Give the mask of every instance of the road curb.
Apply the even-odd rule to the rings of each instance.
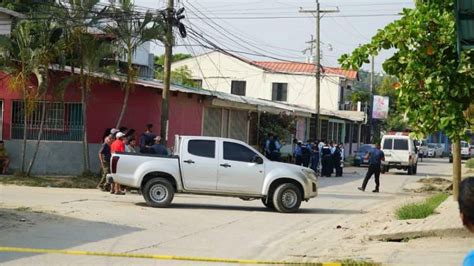
[[[447,228],[445,229],[419,230],[408,231],[392,233],[367,235],[365,238],[367,240],[390,241],[400,241],[418,238],[425,237],[469,237],[470,235],[466,229],[462,228]]]

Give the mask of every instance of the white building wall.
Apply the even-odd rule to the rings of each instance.
[[[316,108],[316,80],[314,75],[300,74],[287,74],[267,72],[250,64],[218,52],[213,52],[207,54],[173,63],[172,70],[186,65],[192,72],[193,79],[202,79],[203,88],[213,90],[231,93],[231,80],[237,80],[246,81],[246,96],[271,100],[272,98],[272,83],[287,83],[287,103]],[[338,110],[340,88],[339,84],[342,79],[336,76],[323,76],[321,84],[321,108],[332,110]]]

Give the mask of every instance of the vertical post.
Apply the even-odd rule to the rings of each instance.
[[[321,74],[320,63],[321,59],[320,58],[320,5],[319,0],[316,0],[316,41],[315,39],[316,45],[316,58],[315,62],[316,78],[316,131],[315,139],[316,139],[321,136],[320,109],[320,78]]]
[[[453,198],[456,202],[458,200],[459,192],[459,187],[461,180],[461,154],[460,139],[457,139],[453,141],[452,155],[453,157]]]
[[[161,121],[161,130],[160,134],[162,138],[162,144],[166,146],[168,138],[169,116],[169,96],[171,72],[172,53],[173,37],[173,30],[172,26],[174,13],[174,0],[168,0],[166,16],[165,46],[164,63],[164,87],[162,93],[162,98]]]
[[[359,122],[358,125],[358,139],[357,146],[357,150],[360,150],[361,136],[361,134],[362,122]]]
[[[372,54],[371,59],[371,66],[370,85],[370,104],[369,102],[370,109],[368,110],[369,118],[369,143],[373,142],[374,140],[373,136],[375,135],[375,130],[373,124],[372,116],[373,106],[373,100],[374,80],[374,57]]]

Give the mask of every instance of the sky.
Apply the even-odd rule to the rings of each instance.
[[[313,10],[317,7],[315,0],[179,0],[175,0],[175,6],[185,8],[186,19],[182,22],[189,28],[225,50],[232,51],[252,60],[267,61],[283,60],[292,61],[305,61],[309,57],[301,52],[311,46],[307,42],[311,40],[311,35],[315,35],[315,25],[316,21],[312,15],[299,12],[300,8]],[[414,5],[412,0],[320,0],[321,10],[339,10],[339,12],[325,14],[321,21],[321,40],[322,66],[338,66],[337,60],[343,53],[349,53],[359,45],[369,42],[371,37],[380,29],[396,19],[403,8],[412,8]],[[174,53],[187,53],[196,55],[210,50],[202,47],[204,42],[201,38],[189,37],[185,39],[178,38]],[[135,5],[155,9],[165,8],[166,0],[136,0]],[[394,51],[383,52],[375,58],[375,72],[382,72],[382,62],[391,55]],[[156,54],[163,54],[163,49],[159,43],[152,51]],[[370,65],[365,65],[363,69],[369,69]]]

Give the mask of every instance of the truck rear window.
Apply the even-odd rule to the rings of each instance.
[[[408,150],[408,140],[406,139],[394,139],[394,144],[393,149],[396,150]]]
[[[383,144],[383,148],[381,149],[390,150],[391,150],[393,145],[393,139],[385,139]]]
[[[188,153],[198,156],[210,158],[215,158],[215,141],[209,140],[190,140],[188,143]]]

